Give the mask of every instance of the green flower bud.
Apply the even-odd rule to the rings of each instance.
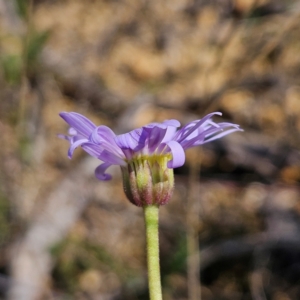
[[[157,205],[163,205],[167,203],[171,197],[174,187],[174,178],[173,169],[167,167],[167,163],[170,159],[170,154],[165,155],[137,156],[127,162],[127,166],[122,166],[123,184],[124,190],[127,197],[133,204],[138,206]]]

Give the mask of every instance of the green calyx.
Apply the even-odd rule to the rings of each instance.
[[[170,153],[166,155],[138,156],[129,161],[126,167],[122,167],[123,181],[124,190],[127,197],[132,203],[138,206],[157,205],[163,205],[168,202],[172,194],[174,186],[174,180],[173,169],[167,168],[167,163],[171,158]]]

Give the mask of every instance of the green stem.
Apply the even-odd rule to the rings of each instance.
[[[147,250],[148,274],[148,282],[149,286],[150,300],[162,300],[162,295],[160,274],[159,251],[159,238],[158,223],[159,207],[155,205],[144,206],[144,213],[146,230]]]

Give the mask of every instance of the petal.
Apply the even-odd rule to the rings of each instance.
[[[149,133],[148,144],[149,152],[152,153],[159,149],[157,148],[161,145],[159,144],[164,144],[170,141],[174,136],[176,132],[176,127],[170,126],[165,127],[167,128],[155,127],[151,128]]]
[[[139,137],[140,139],[142,129],[140,128],[124,134],[118,135],[115,138],[115,140],[116,144],[122,149],[129,149],[134,150],[139,144]]]
[[[105,149],[100,145],[94,144],[89,142],[82,144],[82,148],[89,154],[103,161],[104,162],[110,163],[112,165],[126,165],[126,163],[124,160],[125,156],[124,158],[116,155],[115,154],[110,152]]]
[[[143,126],[143,128],[151,128],[156,127],[165,128],[169,126],[176,127],[174,128],[180,127],[180,122],[178,120],[174,119],[169,119],[171,120],[166,120],[161,123],[156,122],[150,123],[147,125]]]
[[[174,141],[171,141],[166,144],[172,154],[172,161],[171,159],[168,163],[168,168],[175,168],[179,167],[183,165],[185,161],[185,154],[184,150],[180,144],[178,142]]]
[[[223,114],[219,112],[215,112],[207,115],[198,121],[196,122],[194,121],[189,123],[183,127],[183,128],[178,131],[176,136],[176,140],[180,143],[196,130],[198,128],[211,118],[212,116],[217,115],[221,115]]]
[[[168,125],[167,130],[164,137],[161,141],[161,143],[165,143],[168,142],[174,138],[174,134],[175,135],[177,130],[176,127],[170,126],[169,127]]]
[[[104,149],[98,157],[100,159],[105,162],[107,162],[111,164],[123,166],[127,165],[126,164],[126,163],[123,159],[108,151]]]
[[[207,136],[210,136],[219,132],[223,132],[222,128],[218,128],[214,127],[211,126],[211,127],[203,131],[199,130],[199,132],[195,131],[194,133],[193,131],[193,136],[191,139],[191,135],[185,139],[185,140],[180,143],[184,149],[187,149],[197,145],[203,144]]]
[[[85,137],[89,137],[89,136],[96,127],[97,126],[88,119],[82,115],[74,112],[69,112],[71,113],[65,112],[61,112],[59,115],[77,132],[85,136]]]
[[[164,122],[161,124],[164,124],[168,126],[172,126],[177,128],[181,126],[179,125],[181,125],[179,121],[175,119],[171,119],[169,120],[162,121]]]
[[[72,138],[66,135],[61,134],[57,134],[57,137],[61,139],[64,139],[70,141],[71,139]]]
[[[163,129],[164,128],[154,127],[149,130],[148,147],[150,151],[150,152],[154,152],[158,145],[161,143],[165,136],[167,131],[167,128]]]
[[[86,139],[80,139],[78,140],[73,143],[71,143],[71,145],[68,151],[68,157],[71,158],[72,158],[73,153],[77,147],[81,146],[84,142],[85,143],[89,141]]]
[[[162,141],[165,142],[169,141],[174,135],[176,131],[176,127],[179,127],[180,125],[179,121],[173,119],[171,120],[167,120],[162,123],[151,123],[142,127],[121,135],[118,135],[115,139],[117,144],[122,150],[129,149],[136,151],[140,151],[145,148],[150,150],[150,152],[154,151],[155,149]]]
[[[109,127],[101,125],[103,126],[98,126],[92,133],[90,137],[90,141],[93,143],[100,145],[104,149],[105,149],[114,154],[121,157],[125,157],[121,149],[117,144],[115,140],[116,136],[112,130]]]
[[[111,166],[111,164],[105,162],[98,166],[95,170],[95,174],[96,178],[102,181],[106,181],[111,179],[113,177],[109,174],[107,174],[104,172],[108,169],[107,168]]]
[[[77,131],[72,127],[70,127],[68,131],[69,134],[72,135],[76,135],[77,133]]]
[[[114,138],[115,140],[116,135],[114,133],[109,127],[102,125],[100,125],[94,129],[90,137],[90,140],[94,143],[100,144],[101,143],[104,141],[115,143]]]
[[[225,131],[222,132],[204,141],[203,144],[207,143],[220,138],[225,136],[231,133],[238,131],[243,131],[243,129],[237,128],[233,128],[233,129]]]
[[[98,145],[88,142],[85,143],[81,146],[83,149],[85,151],[90,155],[96,158],[98,158],[101,153],[103,150],[103,148],[102,148]]]

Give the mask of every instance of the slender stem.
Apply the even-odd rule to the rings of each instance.
[[[144,213],[146,230],[147,250],[148,274],[148,282],[149,286],[150,300],[162,300],[161,280],[160,275],[159,250],[159,238],[158,223],[159,207],[155,205],[144,206]]]

